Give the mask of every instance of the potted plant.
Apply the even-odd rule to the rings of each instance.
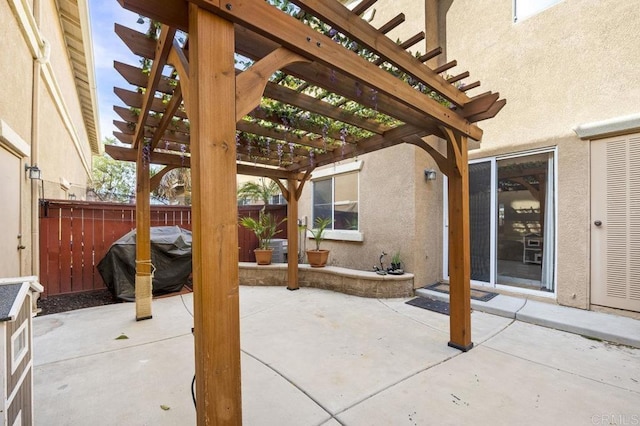
[[[393,275],[401,275],[405,272],[402,268],[402,263],[401,256],[399,251],[396,251],[392,257],[391,264],[390,268],[389,268],[388,272]]]
[[[396,251],[392,257],[391,264],[391,269],[393,270],[397,270],[401,269],[401,262],[402,264],[400,253],[399,251]]]
[[[251,217],[242,217],[240,220],[240,224],[246,228],[254,232],[258,240],[259,245],[257,249],[254,250],[256,261],[258,265],[267,265],[271,263],[273,251],[270,247],[270,242],[274,235],[275,235],[281,231],[276,228],[286,220],[286,218],[279,222],[277,222],[273,215],[265,212],[264,208],[259,211],[259,216],[257,220]]]
[[[320,249],[320,245],[324,238],[324,232],[327,226],[331,224],[332,220],[328,218],[317,217],[314,223],[314,227],[309,230],[315,242],[315,250],[306,250],[307,256],[310,266],[315,267],[324,267],[328,261],[329,250],[324,250]]]

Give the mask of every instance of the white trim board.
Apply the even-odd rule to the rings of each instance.
[[[313,172],[312,175],[311,180],[315,180],[327,177],[346,173],[354,171],[361,171],[363,167],[364,163],[362,160],[357,160],[349,163],[336,165],[321,169]]]
[[[31,153],[30,145],[23,140],[4,120],[0,119],[0,146],[3,146],[16,153],[23,158],[30,157]]]
[[[632,133],[640,131],[640,113],[624,116],[595,122],[580,124],[573,129],[580,139],[586,140],[597,139],[624,134]]]

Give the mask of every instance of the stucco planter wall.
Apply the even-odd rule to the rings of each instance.
[[[331,266],[323,268],[312,268],[308,265],[302,263],[299,267],[299,286],[304,287],[311,287],[324,289],[362,297],[379,298],[394,298],[411,297],[414,293],[413,286],[414,278],[413,274],[406,274],[398,276],[388,275],[382,276],[373,272],[356,270]],[[287,286],[287,264],[275,264],[264,266],[259,266],[254,263],[248,263],[240,262],[239,267],[239,281],[241,285],[252,285]]]

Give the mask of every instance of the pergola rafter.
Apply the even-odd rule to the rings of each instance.
[[[480,141],[483,132],[473,123],[495,116],[507,102],[491,91],[471,98],[465,92],[480,83],[462,84],[469,74],[465,71],[452,75],[441,75],[457,66],[456,60],[433,69],[424,63],[442,53],[440,47],[421,55],[404,50],[425,38],[422,32],[398,45],[385,35],[404,21],[402,13],[378,29],[359,18],[376,0],[365,0],[352,12],[334,0],[291,0],[300,9],[289,15],[263,0],[119,0],[125,8],[163,24],[154,38],[116,24],[115,30],[131,51],[152,65],[147,69],[116,62],[115,67],[134,89],[115,88],[115,92],[127,108],[113,107],[120,117],[116,136],[125,146],[106,146],[106,151],[116,159],[138,162],[138,244],[136,286],[150,286],[149,236],[139,231],[148,224],[148,197],[150,188],[158,184],[162,175],[177,167],[192,168],[194,296],[197,396],[207,402],[198,406],[198,424],[220,422],[241,423],[240,401],[236,173],[275,179],[287,200],[289,236],[297,235],[298,201],[305,183],[315,168],[403,143],[413,144],[429,153],[449,180],[451,317],[450,345],[465,351],[472,347],[470,328],[468,186],[467,153],[469,139]],[[288,289],[298,289],[297,256],[289,257]],[[432,134],[446,141],[446,152],[438,150],[424,138]],[[149,163],[166,166],[150,180]],[[136,311],[138,320],[151,316],[150,308]],[[295,237],[289,240],[289,251],[296,254],[298,242]],[[151,296],[147,288],[141,297]]]

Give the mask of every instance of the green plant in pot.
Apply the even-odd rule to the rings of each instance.
[[[324,267],[328,261],[329,250],[324,250],[319,247],[324,238],[324,231],[333,221],[329,218],[317,217],[314,222],[314,227],[309,230],[315,242],[315,249],[306,251],[310,266],[315,267]]]
[[[251,217],[242,217],[240,220],[240,224],[246,228],[254,232],[258,240],[259,247],[254,250],[256,261],[258,265],[267,265],[271,263],[273,251],[270,247],[270,243],[272,238],[281,231],[276,228],[286,220],[286,218],[278,222],[272,214],[265,212],[265,208],[261,209],[257,220]]]
[[[391,265],[389,269],[389,273],[397,275],[400,275],[404,273],[403,269],[402,268],[402,261],[401,256],[399,251],[397,251],[397,253],[396,251],[392,257],[391,264]]]

